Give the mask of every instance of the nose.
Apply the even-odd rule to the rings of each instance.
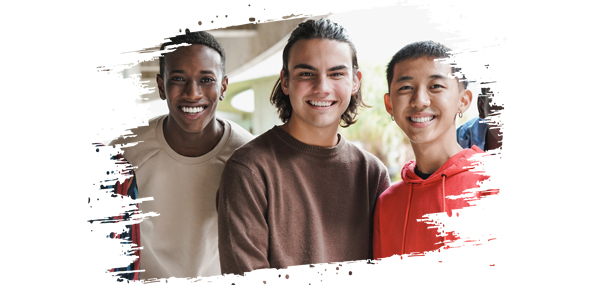
[[[319,76],[318,75],[315,84],[314,93],[327,95],[331,93],[332,85],[331,87],[331,82],[329,82],[329,77],[328,79],[327,74],[323,74]]]
[[[189,80],[186,84],[185,88],[184,93],[183,95],[191,99],[192,100],[199,100],[202,96],[203,95],[202,90],[197,82],[193,81],[194,80]]]
[[[430,106],[430,100],[429,95],[426,88],[421,87],[417,87],[411,98],[411,103],[410,101],[411,107],[412,107],[416,109],[424,109]]]

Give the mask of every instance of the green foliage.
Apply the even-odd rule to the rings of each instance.
[[[412,152],[409,140],[399,127],[391,120],[391,116],[387,113],[384,103],[384,94],[388,91],[385,73],[386,65],[375,65],[367,63],[360,63],[360,69],[362,73],[362,84],[361,86],[363,99],[367,105],[373,106],[359,110],[357,122],[348,128],[340,128],[340,133],[345,136],[348,140],[361,143],[364,149],[370,152],[376,156],[393,172],[398,169],[399,165],[403,165],[408,159],[412,159],[411,154]],[[393,180],[397,180],[397,176],[395,176]]]

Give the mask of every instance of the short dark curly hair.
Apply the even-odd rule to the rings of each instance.
[[[395,54],[387,66],[386,73],[387,73],[388,91],[389,92],[391,87],[391,83],[393,79],[395,65],[399,62],[409,59],[417,59],[421,57],[427,57],[435,59],[442,58],[451,58],[452,56],[451,49],[440,43],[432,41],[419,41],[406,45]],[[468,82],[463,73],[462,78],[457,80],[463,83],[463,88],[467,90]],[[451,63],[452,71],[454,73],[462,70],[455,63]]]
[[[207,32],[203,31],[190,32],[187,28],[184,35],[178,35],[174,37],[169,38],[170,42],[163,43],[160,48],[160,50],[165,50],[165,48],[172,45],[176,45],[185,43],[190,44],[201,44],[209,47],[213,49],[218,52],[221,58],[221,70],[224,77],[225,73],[225,65],[226,61],[225,52],[223,48],[219,42],[212,35]],[[160,75],[162,76],[164,75],[165,61],[164,53],[159,57]]]
[[[348,43],[351,48],[352,54],[353,76],[357,76],[358,69],[357,54],[356,49],[343,27],[333,22],[329,19],[323,18],[317,21],[313,20],[308,20],[299,24],[297,28],[292,32],[283,51],[283,64],[282,69],[285,76],[289,74],[288,64],[289,62],[289,53],[293,45],[299,40],[318,39],[325,39]],[[281,88],[281,81],[278,79],[271,93],[270,101],[278,110],[279,118],[285,123],[290,119],[292,112],[292,106],[288,95],[287,97]],[[341,117],[340,126],[347,127],[355,123],[359,107],[369,107],[362,100],[360,85],[358,91],[352,96],[348,107]]]

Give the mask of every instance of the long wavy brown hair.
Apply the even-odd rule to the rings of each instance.
[[[283,65],[282,69],[285,77],[289,75],[288,65],[290,48],[299,40],[318,39],[327,39],[341,42],[348,43],[351,48],[352,54],[353,76],[357,76],[358,69],[357,54],[355,46],[351,41],[344,28],[328,19],[323,18],[317,21],[313,20],[308,20],[299,24],[297,28],[292,32],[283,51]],[[271,93],[270,102],[277,108],[280,119],[285,123],[290,119],[292,112],[292,107],[289,96],[285,95],[281,87],[281,80],[278,79]],[[359,107],[370,107],[363,102],[361,93],[360,84],[357,92],[351,96],[351,100],[346,110],[341,116],[340,125],[343,127],[347,127],[355,123]]]

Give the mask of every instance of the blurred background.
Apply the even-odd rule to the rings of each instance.
[[[365,102],[372,107],[360,110],[357,123],[347,128],[340,128],[340,133],[353,143],[375,155],[388,167],[392,181],[400,180],[399,171],[406,162],[415,158],[408,139],[385,110],[383,97],[387,90],[385,74],[386,65],[393,55],[405,45],[416,41],[431,40],[441,42],[455,51],[459,51],[458,59],[470,83],[469,88],[473,93],[473,101],[468,112],[456,122],[457,126],[478,115],[476,105],[477,95],[481,93],[478,82],[491,80],[488,67],[493,59],[495,49],[503,39],[479,37],[477,42],[462,36],[455,31],[445,29],[442,21],[433,19],[439,15],[418,7],[395,6],[375,9],[308,17],[299,17],[263,23],[253,23],[208,31],[223,45],[226,52],[226,72],[229,78],[229,85],[225,100],[219,103],[217,116],[234,121],[255,135],[259,135],[276,125],[282,124],[269,98],[282,66],[282,52],[291,32],[300,23],[308,19],[328,18],[341,25],[347,30],[357,49],[360,69],[362,73],[362,92]],[[155,59],[134,65],[123,72],[124,78],[137,77],[146,85],[151,92],[144,94],[139,102],[147,107],[149,118],[168,113],[167,104],[159,98],[154,76],[159,72],[159,60]],[[144,52],[158,51],[161,42],[149,49]],[[364,21],[364,19],[376,19],[376,21]]]

